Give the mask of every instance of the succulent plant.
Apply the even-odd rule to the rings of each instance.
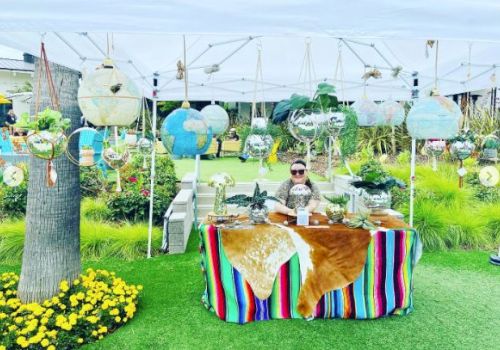
[[[256,208],[262,209],[265,205],[265,201],[268,200],[280,201],[276,197],[268,195],[266,190],[261,192],[257,182],[254,191],[253,196],[248,196],[243,194],[235,195],[225,200],[225,204],[235,204],[240,207],[249,207],[253,209]]]
[[[327,196],[323,196],[329,203],[333,204],[337,204],[343,207],[349,202],[349,197],[345,195],[341,195],[337,196],[333,196],[329,197]]]

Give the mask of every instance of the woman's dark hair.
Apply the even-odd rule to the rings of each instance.
[[[290,168],[294,165],[296,164],[300,164],[304,166],[307,170],[307,165],[305,161],[301,159],[296,159],[291,163]],[[312,191],[312,183],[308,177],[305,183],[305,185],[309,187]]]

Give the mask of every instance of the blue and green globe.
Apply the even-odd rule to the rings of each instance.
[[[210,145],[212,138],[212,129],[208,125],[206,121],[199,111],[191,108],[178,108],[169,114],[163,123],[160,131],[163,144],[169,153],[180,157],[183,156],[191,156],[205,153]]]

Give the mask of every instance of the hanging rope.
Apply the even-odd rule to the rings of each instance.
[[[184,34],[183,37],[183,55],[184,65],[183,63],[184,69],[184,101],[182,105],[182,108],[190,109],[190,105],[188,101],[188,73],[186,65],[186,58],[187,54],[186,45],[186,39]]]
[[[261,102],[261,116],[267,120],[267,116],[265,107],[265,103],[263,93],[263,81],[262,62],[261,55],[262,49],[259,44],[257,52],[257,60],[255,77],[254,86],[254,95],[252,105],[252,109],[251,118],[252,120],[257,117],[257,93],[259,82],[261,82],[262,101]]]
[[[345,107],[346,103],[345,99],[344,80],[344,75],[342,57],[342,41],[339,40],[338,45],[338,55],[337,62],[334,75],[334,82],[335,86],[339,82],[338,77],[340,74],[340,85],[342,92],[342,103]]]
[[[58,96],[54,85],[48,60],[45,49],[44,43],[42,40],[41,44],[40,59],[39,70],[37,80],[37,92],[35,102],[35,121],[38,115],[40,104],[41,92],[41,88],[43,76],[43,72],[45,72],[45,76],[47,83],[51,105],[53,109],[59,111],[60,107]]]
[[[435,91],[434,94],[438,94],[438,61],[439,45],[439,41],[436,41],[435,44],[436,44],[435,55],[435,62],[434,83],[434,87]],[[432,48],[432,45],[429,46]]]

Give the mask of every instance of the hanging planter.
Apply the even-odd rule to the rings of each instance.
[[[63,154],[67,147],[67,139],[64,132],[70,125],[70,120],[66,118],[64,120],[60,112],[46,108],[43,112],[39,113],[34,117],[35,121],[30,124],[30,130],[26,139],[26,143],[29,153],[38,158],[48,161],[47,166],[47,185],[52,188],[57,180],[57,174],[52,161]]]
[[[366,127],[373,126],[377,125],[377,121],[383,120],[383,116],[379,107],[376,103],[369,99],[364,95],[362,98],[354,102],[351,107],[356,113],[358,121],[358,125],[361,127]]]
[[[119,70],[115,67],[111,59],[106,58],[101,67],[89,74],[83,79],[78,91],[78,100],[80,108],[86,120],[96,126],[122,126],[127,127],[133,123],[139,115],[141,106],[142,97],[134,82]]]
[[[412,138],[417,139],[450,139],[456,136],[459,131],[459,125],[462,114],[458,105],[452,100],[443,96],[438,95],[434,95],[429,97],[423,98],[415,103],[409,112],[406,122],[408,131]]]
[[[498,160],[498,151],[500,148],[500,139],[496,136],[492,134],[491,135],[487,135],[484,139],[481,146],[482,146],[482,158],[486,160],[494,161]]]
[[[471,131],[467,131],[451,140],[450,152],[453,157],[461,161],[465,160],[471,156],[475,148],[475,143],[474,145],[475,137]]]
[[[145,155],[149,155],[152,153],[153,147],[153,142],[149,139],[145,137],[141,137],[137,142],[137,149],[139,153],[145,156]]]
[[[401,104],[391,99],[384,102],[379,106],[380,110],[380,114],[379,118],[376,122],[376,126],[397,126],[401,125],[404,121],[405,117],[405,110]]]
[[[122,168],[126,165],[130,158],[130,154],[127,148],[126,144],[121,144],[119,143],[108,147],[104,149],[102,156],[103,160],[114,170],[118,170]]]
[[[229,125],[229,116],[226,110],[222,107],[216,104],[211,104],[213,105],[208,105],[203,108],[200,112],[204,117],[208,125],[208,126],[212,128],[212,133],[215,135],[220,135],[224,133],[227,129]]]
[[[83,167],[90,167],[96,165],[102,158],[102,150],[104,141],[104,137],[102,133],[94,128],[86,127],[82,127],[72,132],[68,138],[68,144],[74,142],[78,142],[78,149],[76,154],[71,148],[66,148],[66,157],[74,164]]]
[[[433,171],[437,171],[437,157],[441,156],[444,152],[446,148],[446,142],[443,140],[427,140],[424,146],[424,148],[427,154],[431,155],[433,160],[433,164],[432,167]]]
[[[212,130],[201,113],[194,109],[190,108],[188,102],[186,105],[171,112],[164,121],[160,131],[163,144],[169,153],[180,157],[183,156],[190,156],[204,154],[210,145],[212,140]]]

